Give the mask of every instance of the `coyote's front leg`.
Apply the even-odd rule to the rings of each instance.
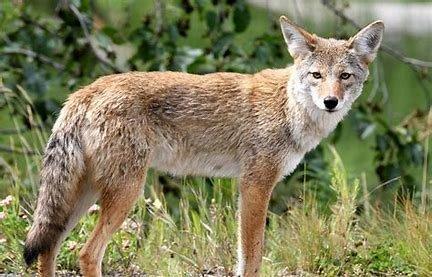
[[[249,166],[241,178],[240,183],[240,213],[238,239],[238,253],[237,276],[258,276],[261,263],[267,210],[272,190],[276,182],[280,175],[277,163],[273,163],[268,161],[262,161]]]

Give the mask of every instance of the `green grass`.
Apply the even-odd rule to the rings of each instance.
[[[349,181],[341,159],[334,148],[329,147],[333,157],[332,192],[336,201],[329,203],[330,212],[322,212],[313,194],[306,189],[301,202],[294,205],[284,214],[269,213],[266,233],[267,237],[262,272],[264,276],[295,274],[304,276],[319,274],[330,276],[375,276],[379,275],[428,276],[432,275],[432,212],[419,213],[414,203],[400,201],[391,212],[380,212],[372,207],[369,214],[362,212],[364,204],[358,180]],[[180,179],[180,199],[176,205],[168,204],[160,186],[157,173],[151,171],[148,177],[145,194],[138,202],[131,215],[110,243],[103,262],[105,273],[137,274],[146,273],[151,276],[188,276],[204,273],[224,275],[232,273],[235,264],[236,242],[236,217],[237,195],[236,182],[228,179],[213,179],[210,183],[204,179]],[[14,165],[9,166],[10,171],[4,178],[13,185],[9,189],[10,195],[0,202],[0,273],[31,273],[34,267],[26,271],[21,256],[24,238],[32,220],[32,205],[35,201],[35,191],[27,184],[29,176],[37,177],[37,166],[29,166],[25,175]],[[77,259],[79,251],[88,237],[97,220],[97,209],[83,218],[64,243],[58,261],[58,270],[76,273],[78,269]],[[39,163],[39,158],[30,158],[29,163]]]

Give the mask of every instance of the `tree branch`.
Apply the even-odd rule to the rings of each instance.
[[[404,56],[402,53],[392,48],[387,45],[383,44],[381,47],[382,50],[388,54],[411,66],[415,66],[419,69],[423,69],[432,68],[432,62],[426,61],[421,60]]]
[[[94,54],[99,61],[106,66],[107,66],[113,70],[117,73],[123,72],[123,70],[122,70],[116,66],[109,60],[105,57],[101,55],[97,47],[92,39],[88,29],[87,28],[84,16],[83,16],[77,8],[71,3],[69,3],[68,6],[78,20],[83,31],[85,38],[90,46],[91,49]]]
[[[432,62],[426,61],[421,60],[405,56],[401,52],[394,49],[387,45],[382,44],[380,49],[388,54],[393,57],[401,61],[417,71],[421,70],[422,71],[429,69],[427,68],[432,68]],[[343,20],[347,22],[353,26],[357,29],[360,30],[362,26],[355,21],[349,17],[345,15],[343,11],[335,7],[336,6],[330,2],[332,1],[326,0],[321,0],[321,3],[330,10],[337,16]]]
[[[156,31],[155,29],[156,34],[160,35],[163,31],[165,7],[165,4],[163,0],[155,0],[154,3],[156,4],[154,4],[156,24]]]
[[[19,17],[25,24],[27,24],[35,26],[43,30],[51,35],[55,36],[56,34],[52,31],[50,30],[45,26],[37,21],[30,18],[30,16],[26,17],[28,16],[25,14],[20,14]]]
[[[61,64],[56,62],[44,55],[35,52],[29,49],[19,48],[14,49],[10,48],[5,48],[7,49],[1,49],[0,54],[11,55],[23,55],[39,60],[40,62],[48,64],[52,66],[56,69],[59,70],[64,70],[64,65]]]

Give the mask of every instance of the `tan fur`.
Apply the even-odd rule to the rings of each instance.
[[[344,93],[343,84],[339,80],[334,82],[330,82],[328,81],[323,83],[321,87],[319,89],[319,95],[323,98],[327,96],[334,96],[338,98],[339,99],[343,99],[344,95]]]
[[[202,76],[175,72],[133,72],[102,77],[71,95],[60,113],[46,150],[42,171],[41,191],[33,225],[26,242],[25,259],[29,263],[38,256],[41,276],[54,276],[55,260],[61,242],[87,208],[99,198],[101,206],[99,222],[80,254],[80,267],[84,276],[100,276],[103,254],[112,235],[123,222],[142,190],[147,169],[151,167],[177,175],[223,176],[240,178],[240,201],[238,261],[237,274],[243,276],[258,276],[264,243],[264,233],[267,208],[273,187],[284,176],[292,172],[305,154],[313,148],[336,127],[360,92],[362,84],[367,76],[367,68],[362,67],[350,82],[337,79],[340,73],[358,66],[363,56],[357,58],[350,45],[356,43],[363,52],[366,43],[327,40],[310,34],[282,18],[282,28],[290,52],[295,58],[295,65],[285,69],[268,69],[255,74],[217,73]],[[346,104],[332,113],[322,109],[316,99],[326,95],[334,95]],[[311,79],[310,70],[320,70],[323,76],[322,80]]]

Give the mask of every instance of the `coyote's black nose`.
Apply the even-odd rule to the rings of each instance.
[[[327,96],[329,97],[324,98],[324,104],[326,108],[330,110],[334,109],[337,105],[338,104],[338,100],[337,98],[332,96]]]

